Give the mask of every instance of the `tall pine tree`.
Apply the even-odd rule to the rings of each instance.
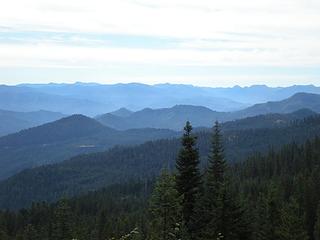
[[[256,227],[254,235],[255,235],[254,239],[261,240],[278,239],[277,228],[280,224],[281,213],[280,208],[281,201],[279,196],[279,192],[280,192],[279,188],[276,183],[271,183],[265,193],[261,194],[258,200],[257,207],[256,221],[255,222]]]
[[[222,135],[220,131],[220,127],[218,122],[216,122],[213,128],[213,132],[211,150],[208,159],[208,167],[205,192],[200,208],[201,222],[200,226],[202,227],[199,238],[202,239],[216,239],[235,240],[242,239],[246,240],[250,239],[250,231],[244,211],[239,202],[232,193],[232,189],[228,178],[226,175],[227,166],[224,154]]]
[[[309,238],[307,232],[304,227],[305,227],[303,220],[303,217],[299,215],[299,207],[297,202],[294,199],[289,202],[290,203],[285,205],[281,211],[280,224],[278,227],[276,232],[279,240],[308,240]]]
[[[220,128],[218,122],[215,122],[215,124],[213,128],[213,133],[211,145],[210,153],[208,157],[208,170],[207,185],[211,192],[219,191],[220,188],[224,185],[225,181],[226,161],[225,161],[223,144],[222,141],[222,137]]]
[[[68,240],[72,239],[72,234],[71,211],[69,206],[66,200],[61,200],[58,204],[57,208],[55,209],[54,216],[54,221],[52,233],[52,240]]]
[[[199,166],[199,153],[196,147],[196,137],[192,135],[192,126],[188,120],[184,128],[184,133],[182,139],[182,147],[179,153],[176,163],[177,172],[176,181],[176,187],[178,192],[182,199],[182,213],[183,221],[191,239],[193,240],[197,226],[195,226],[193,218],[195,214],[195,207],[198,196],[199,197],[201,185],[201,176]]]
[[[40,240],[40,239],[37,232],[34,227],[30,224],[28,224],[25,228],[22,235],[22,240]]]
[[[165,240],[173,239],[177,239],[179,232],[179,224],[181,221],[180,200],[179,195],[176,189],[175,180],[175,176],[170,174],[165,168],[162,172],[157,182],[154,190],[151,197],[150,206],[150,210],[152,218],[151,227],[150,239]]]
[[[320,240],[320,202],[319,202],[317,210],[317,218],[314,228],[314,239],[316,240]]]

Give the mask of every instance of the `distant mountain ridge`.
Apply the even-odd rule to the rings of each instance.
[[[262,115],[259,115],[231,121],[226,122],[221,125],[222,129],[233,130],[258,129],[263,128],[265,129],[274,128],[281,128],[289,126],[293,124],[294,122],[309,118],[310,117],[316,117],[318,114],[315,112],[308,109],[302,109],[289,113],[284,114],[278,113],[270,113]]]
[[[272,113],[279,113],[281,114],[294,112],[303,109],[308,109],[311,111],[319,113],[320,111],[320,95],[307,93],[297,93],[289,98],[278,102],[270,102],[254,105],[243,110],[232,112],[218,112],[202,106],[181,105],[177,105],[171,108],[153,109],[147,108],[140,111],[134,112],[127,116],[119,116],[109,113],[95,117],[98,121],[107,126],[117,129],[125,130],[126,129],[146,127],[161,128],[166,128],[176,130],[180,130],[186,120],[192,121],[194,127],[211,127],[214,121],[218,121],[223,122]]]
[[[283,101],[274,102],[270,102],[259,104],[257,104],[251,107],[245,109],[238,112],[242,117],[246,117],[256,115],[270,113],[288,113],[296,111],[300,109],[307,108],[315,112],[320,112],[320,95],[318,94],[304,93],[297,93],[287,99],[281,100]]]
[[[129,110],[126,108],[121,108],[115,111],[111,112],[112,115],[120,117],[126,117],[130,116],[133,112],[134,111]]]
[[[226,113],[216,112],[208,108],[200,106],[182,105],[177,105],[171,108],[166,108],[156,109],[146,108],[140,111],[134,112],[126,117],[115,116],[114,114],[110,113],[98,116],[96,119],[100,122],[106,126],[109,126],[113,128],[122,130],[136,128],[148,127],[157,128],[161,128],[177,130],[181,130],[187,120],[191,121],[195,127],[200,127],[211,126],[215,120],[224,121],[228,120],[230,113]]]
[[[17,132],[23,129],[25,129],[33,127],[44,124],[45,123],[54,121],[59,119],[65,117],[65,115],[57,112],[53,112],[47,111],[42,110],[33,112],[17,112],[2,110],[0,110],[0,137],[9,134]]]
[[[85,100],[101,104],[105,106],[105,110],[99,113],[110,112],[123,107],[137,111],[137,110],[145,108],[164,108],[170,106],[179,104],[202,105],[222,111],[233,111],[248,106],[248,104],[244,104],[235,100],[232,100],[222,96],[216,96],[205,89],[186,85],[181,85],[178,87],[174,85],[168,87],[153,85],[155,86],[137,83],[104,85],[102,84],[94,84],[76,83],[74,84],[28,84],[18,85],[17,88],[22,87],[26,87],[38,92],[62,97],[66,97],[74,99]],[[86,112],[77,112],[83,114],[92,116],[93,115]]]
[[[199,87],[190,85],[176,84],[163,84],[149,85],[137,83],[119,84],[110,84],[76,83],[74,84],[26,84],[15,86],[15,88],[24,88],[48,95],[57,97],[57,99],[66,98],[71,102],[76,100],[83,101],[72,108],[71,104],[67,104],[61,112],[70,114],[79,113],[91,116],[111,112],[123,107],[131,110],[136,111],[146,108],[158,109],[159,108],[169,108],[175,105],[188,105],[203,106],[219,112],[227,112],[240,110],[252,105],[269,101],[279,101],[288,98],[296,93],[301,92],[320,94],[320,88],[312,85],[306,85],[274,88],[263,85],[256,85],[249,87],[241,87],[237,86],[229,88],[221,88]],[[48,101],[48,107],[43,109],[57,111],[55,106]]]
[[[0,109],[9,111],[24,112],[31,112],[35,111],[44,110],[54,112],[60,112],[67,115],[75,114],[80,113],[84,113],[88,115],[95,115],[99,113],[104,111],[104,109],[108,109],[107,105],[97,102],[91,101],[85,98],[79,99],[71,97],[52,94],[39,91],[39,90],[27,87],[18,86],[12,86],[0,85]]]

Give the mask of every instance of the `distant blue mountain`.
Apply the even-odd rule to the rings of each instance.
[[[303,112],[308,115],[311,112],[320,113],[320,95],[307,93],[298,93],[284,100],[264,103],[260,104],[256,104],[243,110],[231,112],[218,112],[202,106],[181,105],[177,105],[171,108],[152,109],[148,108],[130,114],[126,116],[115,115],[111,112],[106,114],[97,116],[96,119],[103,124],[113,128],[122,130],[134,128],[142,128],[146,127],[159,128],[164,128],[176,130],[181,130],[187,120],[191,121],[194,127],[211,127],[216,120],[222,122],[273,113],[280,113],[278,114],[291,113],[303,109],[310,109]]]
[[[45,123],[51,122],[59,119],[65,117],[65,115],[60,113],[47,111],[42,110],[33,112],[17,112],[2,110],[0,110],[0,136],[3,136],[8,134],[17,132],[23,129],[29,128],[44,124]]]
[[[91,101],[87,99],[82,99],[65,96],[54,94],[46,93],[34,88],[19,86],[12,86],[0,85],[0,109],[11,111],[22,112],[27,112],[43,110],[51,111],[56,112],[60,112],[68,115],[78,113],[85,113],[89,115],[95,115],[100,113],[106,109],[108,109],[107,105],[100,103]]]
[[[253,106],[237,112],[239,118],[249,117],[262,114],[273,113],[290,113],[296,111],[300,109],[307,108],[315,112],[320,113],[320,94],[302,93],[297,93],[289,98],[285,99],[281,101],[275,101],[259,104]]]
[[[153,86],[139,83],[119,84],[108,85],[96,84],[74,83],[76,84],[25,84],[20,86],[28,87],[47,94],[51,94],[79,99],[84,99],[100,103],[106,105],[105,111],[101,112],[102,113],[113,111],[122,107],[137,111],[146,108],[160,108],[171,107],[175,105],[201,105],[219,111],[229,111],[238,110],[248,106],[248,104],[244,104],[236,100],[230,100],[229,98],[221,96],[218,97],[204,88],[195,87],[190,85],[155,85]]]
[[[133,115],[133,111],[129,110],[125,108],[121,108],[115,111],[111,112],[112,115],[120,117],[129,117],[132,113]]]
[[[125,117],[117,116],[112,113],[108,113],[103,115],[97,116],[96,119],[100,122],[105,125],[116,129],[123,130],[135,128],[142,128],[146,127],[168,129],[181,130],[185,124],[188,119],[195,127],[207,127],[213,125],[214,121],[218,120],[223,122],[232,118],[231,113],[223,112],[217,112],[210,109],[202,106],[182,105],[177,105],[171,108],[162,108],[156,109],[146,108],[140,111],[135,112]]]
[[[320,94],[320,88],[312,85],[284,87],[273,88],[263,85],[256,85],[249,87],[214,88],[175,84],[165,84],[149,85],[137,83],[121,84],[114,84],[106,85],[93,83],[57,84],[53,83],[51,84],[23,84],[16,86],[0,86],[0,109],[4,109],[14,111],[36,111],[42,109],[50,111],[61,112],[65,114],[73,114],[77,113],[92,116],[114,111],[120,108],[125,108],[136,111],[146,108],[158,109],[159,108],[169,108],[176,105],[188,105],[203,106],[215,111],[222,112],[227,112],[240,110],[258,103],[262,103],[270,101],[279,101],[288,98],[296,93],[301,92]]]

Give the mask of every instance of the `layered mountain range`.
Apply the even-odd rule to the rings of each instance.
[[[195,127],[210,127],[214,121],[218,121],[222,122],[271,113],[289,113],[303,109],[308,109],[315,112],[320,112],[320,95],[316,94],[302,93],[298,93],[284,100],[257,104],[242,110],[231,112],[218,112],[202,106],[178,105],[171,108],[154,109],[146,108],[140,111],[134,112],[122,108],[117,111],[97,116],[96,119],[103,124],[113,128],[122,130],[126,129],[146,127],[161,128],[166,128],[176,130],[180,130],[185,122],[187,120],[191,121]]]
[[[320,88],[312,85],[271,88],[263,85],[257,85],[249,87],[216,88],[200,87],[189,85],[161,84],[155,85],[149,85],[136,83],[124,84],[114,84],[106,85],[90,83],[76,83],[74,84],[25,84],[14,86],[0,86],[0,109],[22,112],[44,110],[58,112],[69,115],[72,114],[81,114],[92,116],[109,112],[114,111],[122,107],[135,111],[145,108],[167,108],[177,105],[190,105],[203,106],[219,112],[227,112],[239,110],[258,103],[263,103],[269,101],[280,101],[300,92],[320,94]]]
[[[295,86],[287,88],[270,88],[263,86],[224,88],[202,88],[185,85],[173,85],[167,84],[150,86],[141,84],[128,84],[106,85],[77,83],[71,84],[0,86],[0,113],[0,189],[0,206],[12,208],[28,206],[33,201],[54,201],[63,196],[74,196],[112,184],[143,177],[152,178],[165,166],[173,169],[180,142],[181,132],[186,121],[190,121],[195,129],[201,158],[208,154],[210,139],[210,129],[215,121],[220,121],[224,136],[227,159],[232,162],[240,161],[256,152],[265,152],[271,148],[275,148],[291,141],[303,142],[318,135],[320,131],[319,115],[320,111],[320,92],[318,87],[310,86]],[[17,195],[17,202],[7,201]],[[49,189],[51,194],[45,194]]]

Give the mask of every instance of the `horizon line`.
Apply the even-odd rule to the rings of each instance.
[[[135,85],[133,84],[140,85],[151,86],[168,85],[172,85],[189,86],[203,88],[245,88],[258,87],[279,88],[285,88],[299,86],[308,87],[306,86],[315,87],[320,87],[320,85],[310,84],[299,84],[287,85],[271,86],[267,84],[262,84],[242,85],[238,84],[227,86],[209,86],[192,84],[174,83],[167,82],[151,84],[140,82],[132,81],[134,82],[121,82],[113,83],[91,82],[79,81],[76,81],[72,82],[29,82],[15,83],[9,84],[11,83],[0,84],[0,86],[13,86],[34,85],[87,85],[99,85],[103,86],[122,85]]]

